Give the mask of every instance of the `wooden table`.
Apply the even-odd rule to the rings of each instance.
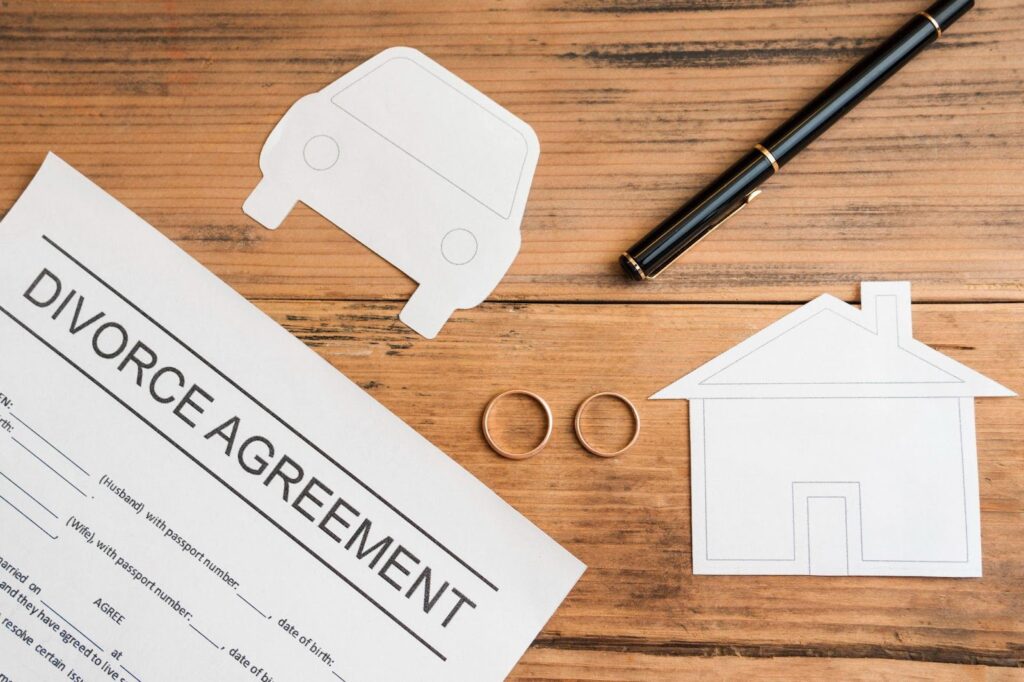
[[[823,291],[856,302],[860,280],[911,279],[918,338],[1019,392],[1024,388],[1024,7],[1014,0],[987,0],[769,183],[760,199],[653,283],[629,284],[617,270],[616,254],[922,6],[922,0],[886,0],[852,3],[818,0],[589,0],[288,3],[284,2],[34,3],[2,0],[0,12],[0,207],[12,204],[50,148],[59,153],[328,359],[587,563],[590,569],[514,671],[514,679],[673,680],[688,677],[1015,678],[1024,660],[1024,401],[981,398],[977,408],[985,578],[967,580],[773,577],[693,577],[691,569],[686,403],[643,401],[646,396]],[[523,227],[523,251],[487,304],[456,315],[436,341],[425,341],[395,319],[414,283],[302,205],[276,233],[262,229],[239,210],[259,175],[257,157],[268,132],[295,98],[319,89],[386,46],[417,46],[533,125],[543,149]],[[503,461],[486,448],[477,423],[486,400],[508,387],[527,387],[546,395],[556,414],[554,442],[540,457],[521,463]],[[571,435],[572,414],[580,400],[598,390],[621,390],[639,404],[644,422],[641,441],[627,456],[608,461],[586,455]],[[503,438],[525,444],[539,430],[525,405],[512,404],[498,417]],[[628,425],[614,405],[599,405],[589,426],[603,443],[624,439]]]

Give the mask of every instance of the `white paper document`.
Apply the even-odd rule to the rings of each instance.
[[[323,681],[498,680],[505,677],[585,569],[582,564],[434,446],[152,228],[60,159],[50,154],[29,187],[0,224],[0,678],[17,681]]]
[[[654,398],[690,400],[690,419],[693,568],[695,574],[786,574],[980,577],[981,546],[974,408],[975,396],[1011,396],[1011,391],[913,338],[909,282],[871,282],[862,284],[862,306],[859,310],[831,296],[822,295],[657,393]]]

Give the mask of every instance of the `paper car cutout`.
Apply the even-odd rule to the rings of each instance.
[[[243,211],[268,228],[275,229],[300,200],[413,278],[419,285],[400,314],[400,320],[425,337],[433,338],[455,310],[476,307],[492,292],[512,263],[520,247],[520,226],[539,153],[539,142],[531,127],[417,50],[401,47],[385,50],[320,91],[301,98],[288,110],[266,140],[259,160],[263,178],[244,203]]]

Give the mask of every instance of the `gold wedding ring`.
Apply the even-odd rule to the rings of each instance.
[[[487,405],[482,417],[482,428],[485,439],[490,447],[498,454],[509,459],[522,460],[530,458],[537,454],[546,447],[551,438],[553,429],[553,420],[550,408],[545,400],[533,392],[521,389],[512,389],[504,392],[494,397]],[[530,451],[522,453],[514,453],[507,450],[498,445],[490,433],[489,424],[489,417],[494,406],[502,399],[513,395],[522,395],[530,398],[537,402],[543,409],[547,425],[545,435],[539,444]]]
[[[600,392],[589,397],[580,405],[576,413],[574,424],[575,433],[580,443],[588,452],[601,457],[609,458],[618,456],[630,449],[637,442],[640,432],[640,420],[638,412],[632,403],[624,395],[613,392]],[[635,426],[633,434],[629,442],[622,448],[613,452],[599,450],[588,442],[582,431],[582,417],[589,404],[596,399],[605,396],[614,398],[624,403],[629,409],[632,415]]]

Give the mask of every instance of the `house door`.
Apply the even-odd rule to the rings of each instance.
[[[807,507],[809,562],[809,573],[815,575],[849,575],[846,498],[838,496],[807,496]]]

